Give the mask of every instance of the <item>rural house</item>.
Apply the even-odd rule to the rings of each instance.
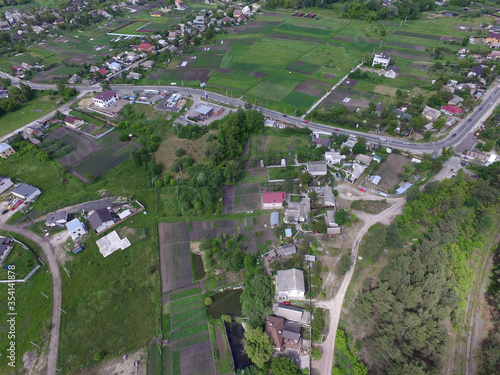
[[[493,43],[499,43],[500,41],[500,33],[492,32],[490,31],[485,39],[485,43],[490,45]]]
[[[12,186],[13,186],[13,183],[11,179],[5,176],[1,176],[0,174],[0,194],[5,192],[7,190]]]
[[[304,198],[299,202],[289,202],[287,208],[284,213],[284,217],[283,221],[287,224],[296,224],[300,222],[304,222],[308,218],[310,210],[311,210],[310,205],[310,198]]]
[[[304,275],[303,271],[294,268],[287,270],[281,270],[277,272],[276,279],[276,293],[278,300],[299,299],[304,298],[305,292]]]
[[[279,209],[283,207],[283,202],[285,201],[286,197],[286,193],[284,192],[264,192],[262,195],[262,209]]]
[[[392,65],[388,67],[387,68],[384,74],[385,77],[394,79],[398,76],[399,72],[399,69],[397,65]]]
[[[105,91],[95,96],[93,99],[94,104],[99,107],[108,107],[118,101],[118,97],[116,92],[108,90]]]
[[[334,194],[331,187],[327,185],[324,189],[324,206],[329,207],[334,207],[336,206],[336,202]]]
[[[73,128],[77,128],[85,124],[84,120],[81,119],[77,117],[71,116],[65,116],[64,121],[64,123],[68,126]]]
[[[84,224],[81,222],[76,218],[70,221],[71,222],[66,223],[66,227],[73,240],[75,240],[87,233],[87,231]]]
[[[59,212],[51,213],[47,214],[45,224],[50,227],[52,227],[66,224],[67,222],[68,215],[66,211],[57,211]]]
[[[366,155],[362,154],[358,154],[357,156],[356,154],[355,160],[362,164],[369,165],[373,159],[373,157],[371,156]]]
[[[1,143],[0,144],[0,156],[5,159],[7,158],[11,155],[15,153],[15,150],[8,144],[3,142]]]
[[[456,115],[454,114],[460,115],[463,111],[463,109],[459,107],[452,105],[448,105],[446,106],[442,106],[441,109],[442,112],[449,115]]]
[[[483,68],[481,65],[479,65],[471,68],[467,76],[468,77],[473,77],[471,76],[477,77],[481,77],[482,74],[484,69]]]
[[[76,75],[78,74],[73,74],[71,78],[68,81],[69,84],[75,84],[80,80],[80,76]]]
[[[35,200],[41,195],[41,191],[37,188],[32,186],[25,183],[20,183],[19,185],[12,190],[12,194],[21,199],[31,201],[31,202]]]
[[[137,48],[138,51],[145,52],[154,52],[155,48],[152,44],[143,42],[142,44],[141,42]]]
[[[162,17],[163,13],[160,11],[152,11],[151,13],[150,11],[150,16],[153,17]]]
[[[439,118],[441,114],[440,111],[435,109],[428,106],[425,106],[424,111],[423,109],[422,113],[426,119],[430,121],[434,121],[438,119]]]
[[[391,59],[391,58],[386,52],[382,52],[375,55],[373,59],[372,66],[379,64],[383,67],[381,68],[386,68],[389,66]]]
[[[300,349],[301,343],[300,329],[300,325],[296,323],[290,322],[286,322],[283,318],[272,316],[267,316],[266,322],[265,331],[269,336],[272,339],[275,349],[281,351],[287,348],[296,350]]]
[[[341,164],[342,162],[346,157],[345,155],[341,155],[340,152],[336,151],[328,151],[326,152],[325,153],[325,160],[326,162],[334,165],[337,164]]]
[[[98,234],[114,224],[114,220],[110,212],[105,208],[96,210],[90,214],[87,218],[91,226]]]
[[[5,260],[9,254],[13,247],[13,239],[12,239],[8,237],[0,236],[0,266],[2,266]]]
[[[308,173],[312,176],[323,176],[327,174],[328,170],[328,168],[326,162],[322,161],[319,161],[315,162],[308,162],[307,165],[307,169]]]
[[[311,313],[302,308],[296,306],[288,305],[281,303],[275,303],[273,306],[273,311],[274,315],[287,320],[298,322],[304,324],[309,325],[311,321]]]

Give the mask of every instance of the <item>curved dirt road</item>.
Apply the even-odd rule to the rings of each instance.
[[[23,236],[38,244],[43,251],[47,259],[52,276],[53,284],[53,306],[51,328],[47,364],[47,375],[55,375],[58,355],[58,343],[59,335],[62,294],[61,279],[59,270],[55,254],[50,245],[39,236],[24,228],[0,223],[0,230],[9,231]]]
[[[325,341],[321,344],[316,346],[322,350],[323,354],[320,361],[313,361],[312,367],[318,370],[321,375],[331,375],[334,362],[334,346],[336,335],[344,298],[352,277],[357,258],[359,247],[363,237],[371,226],[377,223],[382,223],[388,225],[395,216],[400,213],[405,202],[405,198],[397,198],[390,201],[391,207],[376,215],[371,215],[364,212],[355,211],[358,218],[364,221],[364,225],[357,234],[352,248],[351,257],[353,265],[343,278],[340,288],[334,298],[328,301],[322,301],[315,304],[315,307],[321,307],[329,310],[330,320],[330,325],[328,334]],[[369,200],[368,195],[362,199]],[[380,197],[378,200],[384,199]]]

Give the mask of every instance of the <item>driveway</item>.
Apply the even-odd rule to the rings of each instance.
[[[342,309],[344,298],[352,277],[356,263],[358,250],[363,237],[371,226],[377,223],[389,224],[395,216],[401,213],[406,199],[402,197],[388,201],[393,204],[381,213],[374,215],[359,211],[355,212],[358,218],[365,223],[356,236],[352,249],[351,257],[353,265],[346,274],[337,293],[334,298],[328,301],[321,301],[316,303],[314,307],[320,307],[329,310],[330,320],[330,327],[325,342],[314,346],[321,349],[323,353],[322,358],[318,361],[313,361],[312,367],[318,370],[321,375],[331,375],[334,362],[334,346],[337,329]],[[346,194],[347,188],[340,189],[338,185],[339,197],[346,199],[351,199],[351,196]],[[367,194],[362,199],[379,200],[384,200],[382,196],[377,199],[370,199],[375,196]]]
[[[24,228],[0,223],[0,230],[9,231],[24,236],[37,244],[43,251],[48,262],[50,271],[51,271],[53,283],[53,306],[51,328],[48,354],[47,369],[47,375],[55,375],[58,355],[58,344],[60,325],[60,321],[62,294],[61,279],[55,253],[49,244],[41,237]]]

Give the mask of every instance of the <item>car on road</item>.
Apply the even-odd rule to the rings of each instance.
[[[457,136],[457,134],[455,132],[451,137],[453,138]]]
[[[359,188],[360,191],[364,192],[367,191],[363,188]]]
[[[479,110],[483,110],[484,108],[485,107],[480,107]]]
[[[473,119],[468,119],[467,122],[471,122],[472,120]]]
[[[337,129],[333,129],[336,131],[340,131],[340,129],[336,128]]]
[[[2,211],[2,215],[7,214],[5,213],[9,212],[9,209],[6,209]]]
[[[410,144],[410,142],[406,142],[408,141],[404,142],[405,145]]]
[[[284,117],[289,117],[285,114],[281,115]]]
[[[310,122],[306,120],[304,120],[304,124],[305,122],[306,124]]]
[[[490,104],[490,106],[493,105],[493,102],[490,102],[489,106]]]
[[[387,139],[380,137],[382,138],[378,138],[382,141],[387,141]]]

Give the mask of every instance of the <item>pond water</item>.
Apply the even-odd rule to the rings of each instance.
[[[226,329],[228,337],[228,341],[233,355],[234,364],[236,370],[240,369],[244,369],[252,365],[251,361],[245,353],[243,344],[244,332],[245,332],[243,326],[234,322],[230,324],[231,325],[226,324]]]
[[[192,253],[191,255],[193,260],[194,266],[195,275],[194,276],[196,280],[201,280],[205,278],[206,273],[204,267],[202,256],[200,254],[196,254]]]
[[[218,293],[212,296],[213,304],[209,307],[208,312],[213,318],[217,319],[224,315],[229,315],[235,317],[241,316],[241,306],[240,297],[243,291],[242,289],[237,289],[233,290],[227,290],[223,292]]]

